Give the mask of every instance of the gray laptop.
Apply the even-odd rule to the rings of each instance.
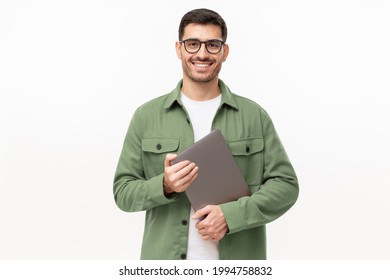
[[[192,145],[177,156],[171,163],[172,164],[185,160],[193,162],[199,167],[198,176],[192,184],[185,190],[188,199],[196,211],[208,205],[216,205],[236,200],[241,197],[251,195],[249,189],[219,129],[215,130]]]

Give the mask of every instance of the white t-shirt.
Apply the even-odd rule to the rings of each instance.
[[[195,101],[189,98],[182,93],[181,94],[181,100],[188,113],[194,132],[194,140],[195,142],[202,138],[211,132],[212,122],[214,118],[221,101],[221,94],[213,99],[205,101]],[[188,244],[187,255],[187,259],[192,260],[219,259],[218,245],[218,241],[212,240],[203,240],[196,229],[195,224],[200,220],[193,220],[191,218],[195,211],[191,206],[191,212],[190,216]]]

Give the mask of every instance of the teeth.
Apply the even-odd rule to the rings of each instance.
[[[198,67],[207,67],[210,65],[206,64],[194,64]]]

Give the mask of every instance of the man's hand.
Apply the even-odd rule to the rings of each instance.
[[[209,205],[197,211],[196,211],[192,218],[197,219],[207,216],[206,218],[200,221],[196,225],[196,227],[203,240],[208,240],[212,239],[217,241],[221,240],[228,231],[228,227],[223,213],[221,209],[218,205]]]
[[[165,195],[168,195],[175,192],[177,193],[184,192],[191,183],[196,179],[198,172],[198,167],[193,163],[187,160],[185,161],[179,162],[171,166],[170,161],[175,159],[178,156],[175,154],[167,154],[165,160],[165,166],[163,183],[164,187],[164,191]]]

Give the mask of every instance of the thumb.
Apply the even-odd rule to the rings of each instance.
[[[212,210],[212,206],[211,208],[208,204],[208,206],[206,206],[202,208],[195,212],[193,216],[192,215],[192,219],[199,219],[199,218],[207,216]]]
[[[174,160],[177,156],[177,154],[167,154],[165,158],[165,162],[164,163],[165,167],[167,167],[171,166],[171,165],[170,161]]]

